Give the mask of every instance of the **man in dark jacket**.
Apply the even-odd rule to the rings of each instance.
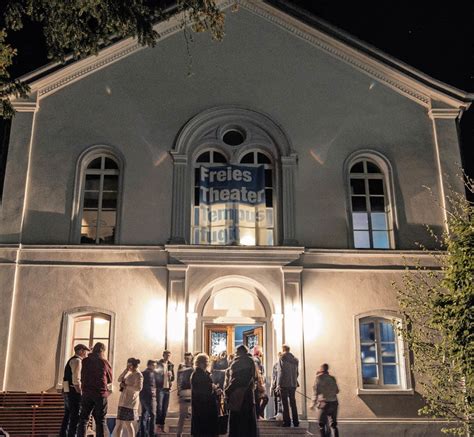
[[[96,426],[96,437],[103,437],[106,429],[107,399],[110,393],[107,385],[112,383],[112,369],[105,357],[105,345],[99,342],[94,345],[92,352],[88,357],[83,359],[82,364],[81,378],[82,386],[82,397],[80,419],[78,427],[77,436],[82,437],[86,436],[86,430],[91,414],[94,418]]]
[[[78,425],[82,391],[81,384],[81,377],[82,359],[86,358],[90,350],[85,344],[77,344],[74,348],[75,355],[69,359],[65,365],[63,381],[64,411],[64,415],[60,433],[60,437],[75,437]]]
[[[169,404],[170,392],[175,377],[174,370],[174,365],[170,360],[171,352],[166,349],[163,353],[163,358],[157,361],[157,400],[156,423],[160,431],[164,433],[165,422]]]
[[[248,349],[244,344],[237,348],[236,355],[230,367],[227,380],[225,386],[225,393],[230,409],[229,432],[229,437],[257,437],[257,424],[254,393],[257,379],[258,378],[257,369],[254,361],[248,353]]]
[[[297,386],[298,388],[298,373],[299,360],[290,352],[290,347],[286,345],[282,345],[282,354],[278,363],[277,388],[280,394],[283,410],[283,427],[291,427],[290,411],[289,410],[291,406],[291,418],[295,427],[299,427],[299,421],[295,395]]]
[[[148,360],[146,369],[142,372],[143,376],[143,387],[139,395],[141,407],[140,433],[140,437],[154,437],[155,418],[156,406],[156,379],[157,375],[156,368],[156,360]]]

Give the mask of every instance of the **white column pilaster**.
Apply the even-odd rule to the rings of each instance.
[[[295,221],[295,203],[294,199],[295,191],[295,176],[297,160],[296,154],[291,154],[290,156],[281,156],[282,174],[282,205],[281,203],[283,222],[283,245],[292,246],[297,245]]]
[[[173,175],[172,198],[172,223],[170,243],[173,244],[184,244],[186,241],[186,227],[187,219],[186,215],[188,210],[187,205],[187,201],[189,188],[187,185],[187,166],[188,164],[187,155],[177,154],[172,154],[173,160]]]

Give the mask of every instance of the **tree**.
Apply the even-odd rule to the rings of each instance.
[[[426,404],[418,413],[453,421],[453,426],[443,430],[449,434],[469,436],[473,436],[474,354],[474,208],[466,199],[463,193],[452,192],[447,198],[447,230],[439,237],[433,236],[441,245],[441,250],[430,252],[441,269],[437,272],[423,267],[418,263],[415,269],[406,272],[402,284],[396,285],[398,292],[398,299],[405,322],[399,328],[413,355],[413,370],[421,387]],[[466,176],[464,181],[468,192],[474,193],[474,181]]]
[[[8,70],[16,53],[15,49],[6,43],[7,32],[21,30],[27,19],[41,24],[48,52],[48,58],[54,61],[66,62],[70,57],[77,59],[87,56],[97,54],[100,49],[116,40],[129,37],[135,37],[141,45],[153,46],[159,38],[159,34],[154,30],[153,25],[159,21],[168,19],[175,14],[181,14],[181,21],[184,32],[188,32],[188,23],[194,32],[209,32],[213,39],[220,40],[224,34],[224,15],[217,6],[215,0],[178,0],[171,3],[163,0],[5,0],[0,7],[4,21],[0,23],[0,116],[10,118],[14,112],[10,99],[11,95],[25,97],[29,89],[26,85],[10,78]]]

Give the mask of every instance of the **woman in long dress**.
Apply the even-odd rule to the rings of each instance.
[[[127,367],[121,374],[118,379],[120,383],[120,390],[121,392],[119,402],[116,426],[114,433],[114,437],[121,437],[125,429],[127,437],[135,437],[138,427],[139,392],[143,389],[143,376],[138,367],[141,360],[130,357],[127,361]]]
[[[194,437],[214,437],[218,436],[218,397],[220,390],[212,381],[211,376],[207,369],[209,365],[209,357],[205,354],[198,354],[195,358],[194,366],[195,370],[191,376],[192,415],[191,424],[191,435]]]

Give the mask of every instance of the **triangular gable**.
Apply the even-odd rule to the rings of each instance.
[[[474,94],[467,93],[436,80],[337,29],[332,26],[281,1],[275,2],[278,6],[259,0],[219,0],[218,5],[223,11],[238,3],[239,7],[268,21],[334,57],[350,65],[401,94],[430,109],[434,106],[433,101],[442,103],[440,105],[462,110],[467,109],[474,98]],[[20,79],[31,83],[30,102],[12,99],[15,108],[20,111],[31,110],[36,107],[39,100],[103,68],[147,47],[142,46],[133,38],[127,38],[101,50],[98,55],[88,57],[61,68],[57,63],[42,68]],[[182,30],[181,20],[179,16],[174,16],[168,20],[157,24],[154,29],[162,36],[156,43]]]

